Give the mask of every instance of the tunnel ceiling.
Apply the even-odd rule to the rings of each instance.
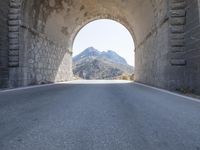
[[[135,40],[138,44],[142,42],[152,29],[155,28],[159,21],[158,19],[162,20],[167,13],[167,2],[160,0],[105,0],[55,0],[37,0],[33,1],[31,0],[27,0],[24,4],[24,24],[30,24],[39,32],[41,32],[48,36],[51,40],[56,41],[63,44],[71,44],[74,37],[79,30],[85,25],[91,21],[102,18],[107,19],[112,19],[118,21],[127,27],[132,34]],[[29,11],[29,13],[26,12]]]

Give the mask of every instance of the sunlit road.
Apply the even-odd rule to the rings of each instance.
[[[200,150],[200,102],[181,97],[133,83],[107,81],[105,83],[93,81],[89,84],[82,82],[73,82],[65,84],[60,84],[20,90],[4,92],[0,92],[0,150]]]

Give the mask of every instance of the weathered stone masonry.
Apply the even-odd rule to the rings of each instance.
[[[10,0],[9,8],[8,21],[8,28],[9,48],[9,67],[18,67],[19,65],[19,51],[20,47],[19,38],[20,23],[21,23],[20,17],[21,5],[21,1],[19,0]]]
[[[200,11],[200,1],[198,0],[186,0],[186,14],[185,39],[186,43],[185,44],[185,54],[184,56],[187,62],[186,68],[185,71],[185,76],[186,86],[187,88],[195,90],[196,92],[200,93],[200,79],[199,81],[200,75],[200,15],[199,17]]]
[[[0,15],[1,13],[0,22],[0,87],[3,88],[8,86],[8,44],[8,28],[7,24],[8,20],[9,2],[10,1],[5,0],[1,0],[3,1],[0,1]]]
[[[136,81],[162,88],[169,89],[176,89],[183,88],[194,89],[200,93],[200,80],[197,79],[200,75],[200,59],[199,44],[200,26],[199,13],[200,4],[199,0],[126,0],[128,1],[120,0],[94,1],[95,0],[34,0],[5,0],[0,2],[1,6],[0,10],[4,16],[0,20],[1,41],[0,46],[0,82],[1,87],[15,87],[52,82],[65,81],[72,79],[72,68],[71,51],[74,37],[79,30],[90,21],[103,18],[116,20],[123,24],[131,33],[135,41],[136,49]]]
[[[25,1],[21,1],[11,0],[10,5],[10,10],[9,19],[10,17],[9,26],[9,42],[11,43],[9,49],[9,65],[10,69],[9,76],[10,78],[9,83],[11,87],[15,87],[27,85],[32,85],[37,84],[54,82],[59,81],[66,81],[72,79],[72,74],[70,70],[72,65],[71,62],[71,52],[67,51],[66,47],[59,44],[59,43],[48,38],[49,37],[31,25],[29,25],[24,17],[19,17],[24,13],[28,13],[23,11],[23,6]]]
[[[172,88],[176,88],[178,84],[180,88],[181,87],[185,87],[184,73],[186,64],[186,59],[184,58],[185,50],[185,33],[186,13],[186,9],[185,11],[186,4],[185,0],[171,0],[170,7],[169,17],[170,21],[170,33],[169,37],[170,39],[169,43],[170,47],[170,51],[169,55],[171,66],[170,73],[171,71],[170,83],[169,83]]]

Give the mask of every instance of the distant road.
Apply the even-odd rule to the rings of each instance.
[[[77,81],[64,84],[59,84],[4,92],[0,92],[0,150],[200,150],[200,102],[161,91],[133,83],[120,81],[92,81],[88,83],[85,81]]]

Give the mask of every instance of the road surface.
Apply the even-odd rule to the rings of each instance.
[[[4,92],[0,92],[0,150],[200,150],[200,102],[171,94],[133,83],[126,82],[100,81],[98,82],[94,81],[90,83],[80,82],[75,82],[24,89]]]

